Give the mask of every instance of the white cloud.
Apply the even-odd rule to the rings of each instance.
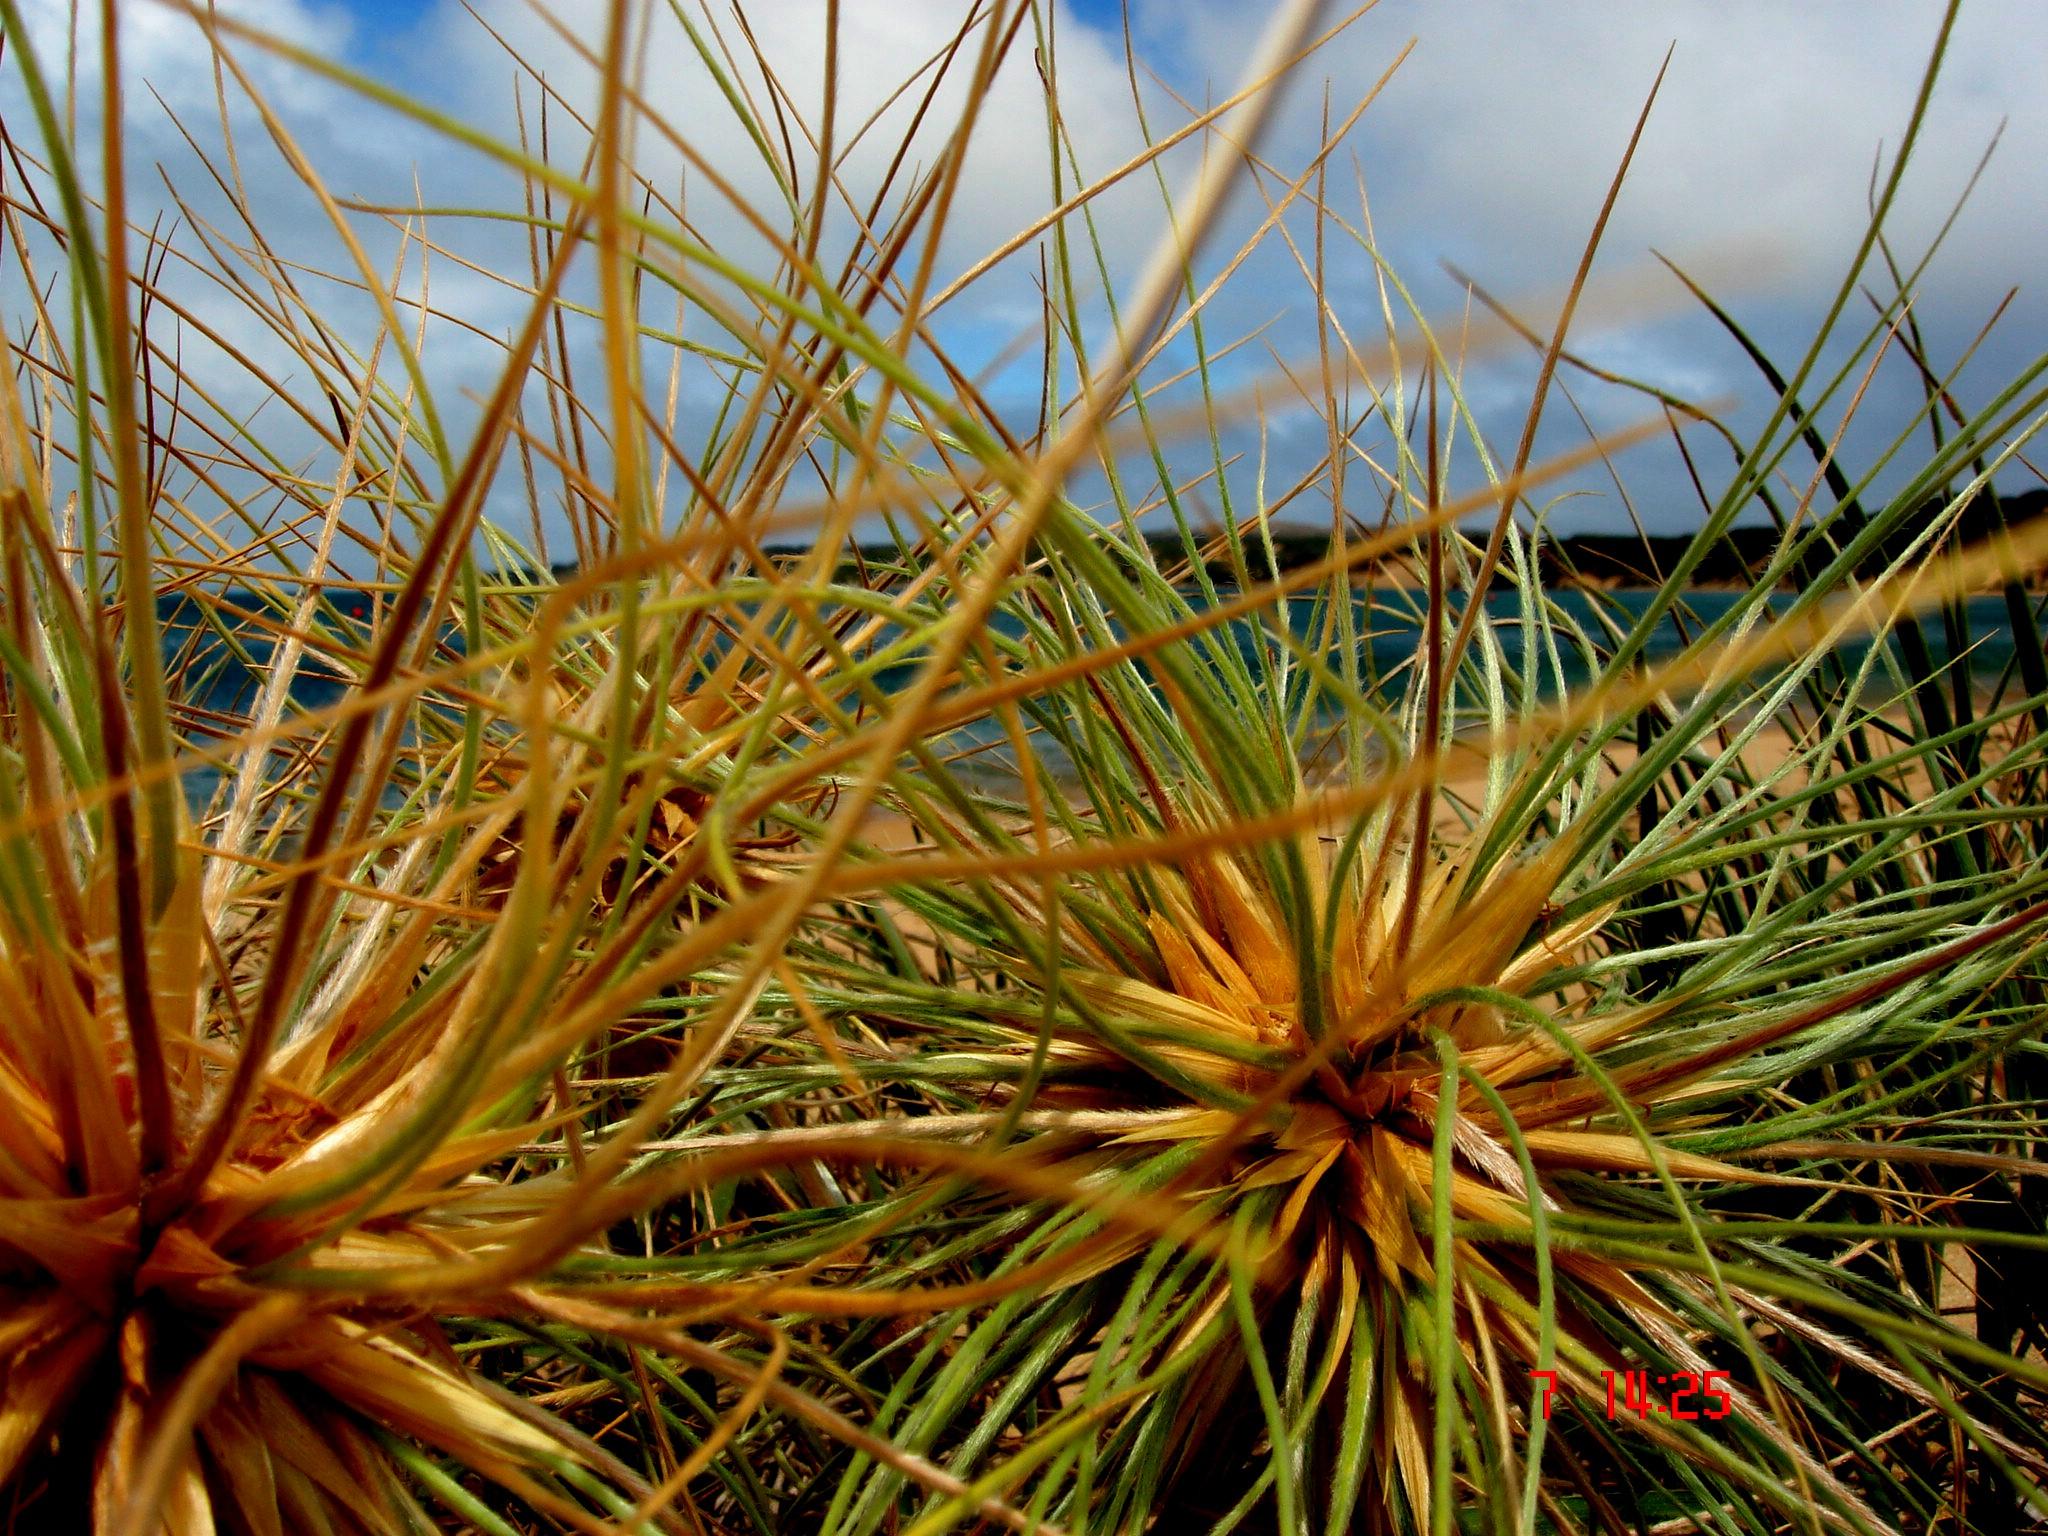
[[[1314,150],[1320,81],[1328,76],[1339,115],[1415,34],[1420,44],[1353,138],[1382,245],[1428,303],[1456,302],[1435,261],[1450,256],[1502,292],[1554,292],[1567,276],[1665,47],[1678,48],[1607,240],[1601,273],[1640,263],[1653,245],[1681,257],[1759,232],[1783,254],[1768,279],[1727,294],[1780,354],[1796,346],[1856,242],[1872,154],[1896,145],[1933,32],[1934,7],[1665,3],[1386,0],[1310,66],[1264,151],[1280,167],[1300,166]],[[2048,16],[2027,0],[1971,0],[1892,228],[1910,256],[1938,224],[2001,116],[2011,118],[2005,143],[1920,297],[1935,343],[1953,353],[2039,247],[2048,193],[2048,104],[2035,82]],[[335,192],[409,202],[415,174],[428,203],[518,208],[517,178],[412,122],[242,44],[237,52]],[[407,31],[402,53],[379,45],[338,6],[301,0],[231,0],[221,6],[333,58],[356,58],[452,113],[511,138],[513,62],[455,5]],[[992,85],[939,259],[943,281],[1045,210],[1052,198],[1040,85],[1027,32]],[[665,7],[657,7],[643,85],[651,104],[752,202],[773,210],[780,200],[758,151]],[[841,141],[960,26],[960,0],[849,0],[839,42]],[[1213,100],[1235,84],[1265,10],[1223,0],[1133,0],[1140,62],[1192,101]],[[1118,34],[1061,12],[1061,103],[1088,175],[1101,174],[1139,147]],[[129,79],[151,82],[204,142],[218,138],[204,39],[169,7],[122,6]],[[1712,326],[1684,320],[1585,342],[1603,357],[1683,389],[1757,391],[1753,376]],[[251,194],[283,251],[312,265],[348,270],[314,206],[231,86],[231,116]],[[1214,311],[1213,345],[1284,313],[1272,339],[1290,357],[1306,350],[1308,303],[1291,257],[1272,241]],[[1036,253],[1027,250],[947,314],[947,339],[976,367],[1038,321]],[[824,59],[822,0],[751,6],[761,53],[802,117],[817,123]],[[222,203],[147,91],[126,90],[132,204],[141,218],[160,197],[156,161],[216,219]],[[479,11],[578,108],[592,101],[591,73],[521,0],[479,0]],[[1098,226],[1114,278],[1127,284],[1163,223],[1149,171],[1104,198]],[[520,312],[516,295],[437,258],[434,298],[498,335]],[[488,383],[488,345],[446,328],[434,338],[428,369],[458,419],[460,391]],[[763,247],[699,175],[688,177],[687,212],[715,251],[754,265]],[[874,126],[842,170],[849,193],[863,207],[907,127],[915,91]],[[513,226],[437,219],[431,233],[484,264],[523,270],[525,237]],[[1328,259],[1348,324],[1369,337],[1377,312],[1364,257],[1333,238]],[[919,128],[897,186],[933,166],[962,109],[962,69]],[[1972,376],[1997,377],[2043,329],[2042,300],[2029,293]],[[68,0],[27,0],[30,42],[52,63],[63,59]],[[367,347],[376,319],[368,303],[306,278],[357,347]],[[717,10],[735,74],[764,106],[767,88],[738,28]],[[1488,431],[1512,437],[1517,375],[1473,379],[1474,396],[1503,402]],[[682,158],[643,127],[638,159],[664,187],[676,184]],[[1155,133],[1185,120],[1160,85],[1144,84]],[[554,161],[573,167],[584,136],[554,113]],[[841,210],[827,223],[828,268],[853,245],[852,219]],[[1264,211],[1245,195],[1215,249],[1226,250]],[[563,5],[593,48],[606,6]],[[808,183],[816,158],[791,118],[798,180]],[[1352,206],[1349,156],[1330,167],[1338,206]],[[393,236],[363,219],[375,260],[388,262]],[[11,121],[25,122],[11,77],[0,93]],[[82,118],[94,113],[89,27]],[[234,306],[216,294],[199,301],[231,323]],[[1093,259],[1077,226],[1069,232],[1084,273]],[[1193,165],[1192,144],[1169,166],[1177,183]],[[537,96],[522,85],[531,128]]]
[[[882,179],[922,95],[923,80],[896,96],[904,80],[952,42],[964,13],[957,4],[847,5],[838,40],[836,136],[846,194],[862,207]],[[964,259],[989,246],[1050,203],[1043,109],[1028,30],[1012,49],[989,90],[950,227]],[[793,154],[800,196],[815,179],[816,151],[806,137],[822,122],[826,7],[818,0],[788,0],[756,14],[757,64],[736,25],[697,18],[697,27],[733,86],[750,97],[778,162]],[[655,14],[638,88],[650,109],[727,178],[746,201],[767,211],[779,208],[780,196],[761,154],[684,32],[663,8]],[[1128,110],[1117,108],[1122,74],[1097,35],[1084,29],[1067,31],[1061,46],[1062,81],[1082,113],[1084,155],[1136,148]],[[520,0],[488,0],[477,8],[491,28],[578,111],[590,112],[596,75],[576,49]],[[511,136],[511,85],[522,71],[482,30],[450,16],[443,32],[465,115]],[[964,108],[969,68],[987,30],[976,26],[913,139],[896,187],[935,163]],[[682,157],[644,122],[637,127],[636,163],[660,185],[673,186]],[[701,177],[696,177],[690,212],[718,230],[731,213]],[[602,49],[603,7],[573,10],[576,39],[594,54]],[[584,145],[577,134],[555,159],[573,165]],[[763,62],[781,86],[787,104],[776,104],[762,74]],[[536,94],[529,79],[523,83],[531,128]]]
[[[1864,226],[1873,157],[1895,154],[1940,21],[1940,7],[1873,6],[1842,0],[1797,4],[1552,0],[1538,7],[1511,0],[1383,0],[1307,70],[1333,79],[1336,111],[1367,89],[1410,36],[1418,46],[1362,123],[1353,148],[1369,187],[1381,247],[1428,305],[1455,307],[1458,290],[1436,267],[1447,257],[1504,295],[1556,294],[1569,277],[1667,47],[1676,50],[1604,242],[1594,285],[1662,250],[1689,264],[1732,249],[1768,250],[1770,259],[1716,278],[1715,290],[1784,364],[1794,363],[1846,271]],[[1917,310],[1940,359],[1958,355],[2012,283],[2024,283],[2048,225],[2048,97],[2039,90],[2039,60],[2048,54],[2048,12],[2026,0],[1973,0],[1964,7],[1888,233],[1903,261],[1919,258],[2004,117],[2005,139],[1939,258],[1916,288]],[[1650,318],[1626,336],[1583,334],[1578,344],[1651,380],[1706,396],[1734,391],[1755,403],[1764,392],[1758,375],[1717,327],[1687,306],[1677,318]],[[1175,64],[1182,91],[1228,79],[1246,53],[1253,9],[1216,0],[1134,0],[1138,36]],[[2048,322],[2043,296],[2026,290],[1964,378],[1964,399],[1981,398],[2030,359]],[[1849,442],[1860,459],[1890,437],[1918,399],[1910,370],[1887,365]],[[1279,165],[1300,164],[1315,147],[1316,92],[1302,90],[1266,150]],[[1353,249],[1332,259],[1333,292],[1370,332],[1370,268]],[[1675,473],[1653,468],[1644,500],[1682,524],[1690,501]],[[1512,407],[1488,423],[1511,442],[1520,417]],[[1859,302],[1844,336],[1870,318]]]

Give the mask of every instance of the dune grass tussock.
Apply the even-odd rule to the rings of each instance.
[[[2038,1295],[2048,692],[2036,596],[2048,533],[1993,517],[2048,406],[2043,358],[1979,404],[1959,400],[1910,311],[1926,263],[1885,233],[1929,93],[1874,196],[1870,230],[1802,357],[1774,359],[1691,277],[1777,404],[1757,426],[1637,379],[1645,424],[1546,458],[1536,428],[1590,369],[1566,344],[1601,234],[1543,330],[1486,294],[1451,327],[1418,308],[1334,169],[1374,85],[1307,165],[1270,165],[1260,127],[1343,18],[1285,5],[1237,89],[1087,180],[1051,6],[989,0],[866,122],[841,109],[828,8],[824,102],[804,109],[739,20],[669,7],[758,166],[706,157],[702,124],[640,89],[638,8],[619,3],[586,43],[594,94],[568,95],[506,45],[518,134],[501,140],[210,6],[174,5],[210,42],[218,121],[178,123],[210,185],[175,188],[177,234],[132,216],[117,26],[71,61],[36,55],[17,0],[0,0],[14,113],[0,131],[8,328],[0,436],[0,1510],[16,1532],[1181,1532],[2003,1531],[2048,1512],[2048,1317]],[[1545,487],[1668,434],[1696,468],[1702,529],[1643,594],[1546,588]],[[372,204],[327,184],[260,83],[281,68],[412,118],[507,179],[508,202],[459,208]],[[1051,212],[958,273],[942,247],[997,78],[1037,61]],[[1251,371],[1216,302],[1257,248],[1284,251],[1313,324],[1313,356]],[[969,363],[946,324],[1024,259],[1037,263],[1042,320],[1027,350]],[[326,219],[327,269],[293,254],[245,185],[253,122]],[[441,297],[472,233],[512,227],[526,262],[483,270],[519,313],[493,336]],[[1880,463],[1842,457],[1869,370],[1906,359],[1926,389]],[[1481,431],[1465,382],[1491,350],[1542,359],[1514,450]],[[1707,602],[1688,576],[1740,518],[1782,530],[1750,588]],[[1157,250],[1121,281],[1103,224],[1133,185],[1157,187]],[[1327,444],[1287,485],[1253,455],[1286,392]],[[490,345],[491,377],[464,405],[436,366],[451,338]],[[1277,570],[1275,527],[1326,518],[1328,555]],[[1365,273],[1378,312],[1342,313],[1328,272]],[[71,96],[96,75],[107,127],[83,130]],[[1016,369],[1035,374],[1031,412],[995,403]],[[902,133],[879,173],[854,146]]]

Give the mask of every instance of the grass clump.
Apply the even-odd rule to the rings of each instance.
[[[10,341],[0,446],[7,705],[0,776],[0,1488],[19,1531],[1256,1531],[2002,1531],[2043,1506],[2043,1312],[2022,1278],[2038,1253],[2042,867],[2039,528],[2001,529],[1995,494],[2048,407],[2037,363],[1972,415],[1905,319],[1914,275],[1883,236],[1905,151],[1811,349],[1784,367],[1743,336],[1778,404],[1758,428],[1613,374],[1732,465],[1678,563],[1630,598],[1554,584],[1542,488],[1644,433],[1540,461],[1536,426],[1585,366],[1564,345],[1599,232],[1548,338],[1506,312],[1489,336],[1543,358],[1517,451],[1498,456],[1469,409],[1463,366],[1326,183],[1347,119],[1306,169],[1278,176],[1258,152],[1275,85],[1315,54],[1316,7],[1285,7],[1241,90],[1106,179],[1082,181],[1049,9],[986,6],[902,88],[914,124],[873,192],[855,196],[830,39],[822,116],[804,118],[745,29],[673,8],[776,190],[756,205],[636,88],[633,9],[611,9],[589,104],[522,74],[519,143],[501,143],[206,7],[221,116],[211,173],[237,238],[190,202],[185,245],[130,229],[116,109],[89,188],[55,71],[0,0],[31,123],[7,125],[9,259],[31,301]],[[436,396],[429,272],[465,260],[444,234],[508,211],[374,207],[326,188],[249,69],[267,55],[408,113],[517,177],[521,308],[471,426]],[[1045,319],[1034,424],[1008,420],[932,319],[1000,264],[943,283],[940,243],[995,81],[1028,47],[1041,62],[1055,211],[1005,248],[1041,247]],[[1269,238],[1296,259],[1319,337],[1322,461],[1283,491],[1232,457],[1233,432],[1266,421],[1211,334],[1218,280]],[[244,185],[229,97],[251,106],[326,215],[349,270],[313,276],[275,250]],[[1927,390],[1888,455],[1929,442],[1891,495],[1835,449],[1871,361],[1899,336]],[[1109,281],[1101,205],[1130,176],[1159,180],[1160,250],[1130,292]],[[632,150],[663,141],[766,255],[736,261]],[[1758,512],[1782,531],[1750,587],[1706,602],[1691,574]],[[1726,1416],[1598,1410],[1640,1372],[1668,1409],[1677,1375],[1714,1379]],[[1330,302],[1332,246],[1377,286],[1378,341]],[[1278,570],[1275,529],[1301,506],[1329,514],[1327,554]],[[1239,182],[1267,207],[1242,249],[1206,249]],[[1993,594],[2012,666],[1961,663]],[[1869,262],[1893,278],[1863,334],[1844,319]],[[212,329],[186,283],[227,293],[248,338]],[[367,343],[324,314],[315,287],[368,303]],[[1159,170],[1196,134],[1211,148],[1185,196]],[[237,388],[279,401],[276,439],[228,402]],[[119,31],[100,39],[102,93],[118,106]],[[166,329],[213,338],[202,365]]]

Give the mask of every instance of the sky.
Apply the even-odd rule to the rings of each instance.
[[[1324,100],[1340,119],[1404,51],[1410,52],[1331,162],[1332,203],[1356,222],[1364,187],[1379,250],[1441,331],[1455,330],[1466,301],[1454,265],[1547,327],[1667,50],[1671,62],[1605,237],[1574,346],[1594,361],[1695,399],[1729,400],[1737,423],[1759,420],[1769,396],[1741,351],[1656,264],[1657,252],[1698,273],[1782,365],[1794,363],[1844,276],[1861,234],[1873,168],[1896,149],[1942,15],[1929,0],[1549,0],[1383,0],[1302,69],[1261,149],[1276,167],[1300,167],[1315,153]],[[1918,259],[2003,125],[2003,138],[1936,259],[1914,284],[1914,311],[1936,360],[1958,359],[2003,302],[2006,313],[1957,378],[1957,399],[1974,409],[2048,346],[2048,305],[2036,282],[2048,219],[2048,95],[2039,88],[2048,12],[2037,0],[1966,0],[1889,232],[1902,259]],[[513,131],[510,61],[454,0],[221,0],[317,50],[508,137]],[[268,59],[250,68],[334,188],[410,201],[511,203],[506,176],[407,121]],[[939,265],[959,270],[1050,202],[1038,84],[1024,47],[999,79]],[[1233,88],[1268,8],[1235,0],[1129,0],[1140,87],[1155,130]],[[212,78],[190,29],[147,0],[123,3],[130,74],[162,94],[128,90],[131,154],[205,206],[206,179],[169,114],[208,141]],[[1060,89],[1084,171],[1097,175],[1140,148],[1116,0],[1060,0]],[[1261,332],[1225,372],[1266,374],[1286,396],[1274,355],[1296,364],[1314,348],[1313,318],[1292,255],[1270,236],[1210,311],[1211,342]],[[1685,529],[1700,516],[1683,459],[1670,446],[1646,444],[1620,463],[1626,496],[1600,471],[1575,478],[1549,513],[1556,527]],[[962,0],[844,0],[841,54],[845,96],[875,100],[963,16]],[[648,94],[719,165],[758,164],[674,34],[651,55]],[[1037,321],[1034,256],[1012,262],[947,319],[946,340],[971,362],[995,360]],[[1498,347],[1469,362],[1463,383],[1474,414],[1498,458],[1511,453],[1533,378],[1533,357]],[[1879,364],[1841,452],[1857,468],[1880,460],[1918,396],[1916,374],[1896,353]],[[302,190],[241,105],[233,109],[252,194],[303,227],[309,263],[336,256]],[[820,78],[820,0],[750,4],[761,42],[800,99]],[[1136,177],[1105,200],[1102,236],[1113,282],[1133,282],[1162,224],[1156,186]],[[1553,402],[1539,448],[1560,452],[1599,432],[1642,419],[1641,397],[1567,376],[1574,398]],[[588,74],[521,0],[472,0],[479,11],[577,100]],[[1372,264],[1355,244],[1335,241],[1327,270],[1333,309],[1355,334],[1377,334],[1382,297]],[[500,335],[516,309],[481,275],[442,265],[434,298]],[[493,344],[450,326],[431,354],[451,400],[488,380]],[[1321,427],[1309,413],[1276,407],[1264,442],[1271,480],[1320,451]],[[60,48],[65,0],[26,0],[31,43]],[[1209,258],[1255,227],[1263,207],[1241,189]],[[468,230],[477,260],[524,259],[510,229]],[[584,36],[596,36],[605,7],[580,0],[556,8]],[[1020,369],[991,386],[1024,414],[1035,402]],[[743,254],[744,229],[712,212],[707,227]],[[1239,427],[1227,446],[1254,462],[1258,435]],[[159,179],[143,175],[136,198],[169,204]],[[20,113],[12,74],[0,82],[0,109]],[[2015,463],[2000,484],[2024,490],[2034,477]],[[1181,179],[1194,170],[1192,145],[1167,165]],[[1847,331],[1861,333],[1871,313],[1858,296]],[[232,303],[216,294],[208,312],[232,325]],[[1877,480],[1896,483],[1904,453]],[[872,155],[850,177],[880,173]]]

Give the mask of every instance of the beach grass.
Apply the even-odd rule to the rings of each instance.
[[[1798,357],[1768,357],[1730,303],[1691,280],[1777,403],[1759,422],[1640,380],[1641,424],[1539,455],[1539,426],[1593,367],[1569,346],[1606,217],[1540,326],[1489,294],[1449,317],[1415,303],[1338,166],[1352,111],[1306,165],[1268,164],[1261,128],[1344,18],[1289,0],[1235,88],[1091,180],[1050,6],[991,0],[905,76],[901,149],[858,199],[827,33],[824,101],[807,117],[736,19],[671,7],[758,167],[707,159],[700,122],[636,89],[637,7],[609,7],[587,102],[528,69],[506,140],[209,5],[174,4],[211,42],[219,120],[182,124],[213,183],[173,236],[131,218],[117,26],[70,60],[33,53],[19,0],[0,0],[23,115],[3,125],[7,362],[0,401],[0,1510],[20,1533],[781,1532],[2005,1532],[2048,1515],[2048,1313],[2041,1301],[2047,694],[2037,596],[2048,531],[1998,514],[2048,405],[2047,357],[1970,402],[1917,331],[1910,296],[1927,261],[1885,235],[1955,8],[1839,288]],[[1654,436],[1682,444],[1701,491],[1699,535],[1641,601],[1559,600],[1544,488]],[[510,200],[471,208],[374,206],[329,187],[265,92],[275,69],[407,116],[506,177]],[[1038,64],[1051,212],[960,272],[940,249],[996,75]],[[1248,374],[1214,299],[1258,244],[1289,252],[1314,351]],[[999,367],[1033,374],[1025,424],[949,339],[1006,257],[1039,264],[1042,323]],[[243,176],[249,111],[327,220],[333,272],[285,256]],[[466,269],[460,232],[510,222],[526,260],[486,274],[521,301],[509,333],[464,332],[431,281]],[[1487,437],[1464,387],[1484,357],[1526,350],[1540,362],[1514,446]],[[1870,370],[1907,361],[1925,388],[1878,463],[1844,457]],[[1690,578],[1737,524],[1782,530],[1750,586],[1709,608]],[[1133,185],[1157,187],[1153,256],[1127,280],[1107,253],[1102,208]],[[1287,485],[1250,456],[1287,394],[1324,445]],[[449,339],[490,348],[491,381],[465,406],[436,368]],[[1999,597],[2010,665],[1972,668],[1970,598]],[[731,241],[649,167],[652,145],[733,225]],[[1283,566],[1275,529],[1326,524],[1324,556]],[[1343,313],[1329,273],[1366,273],[1377,312]],[[81,133],[73,97],[96,74],[104,130]]]

